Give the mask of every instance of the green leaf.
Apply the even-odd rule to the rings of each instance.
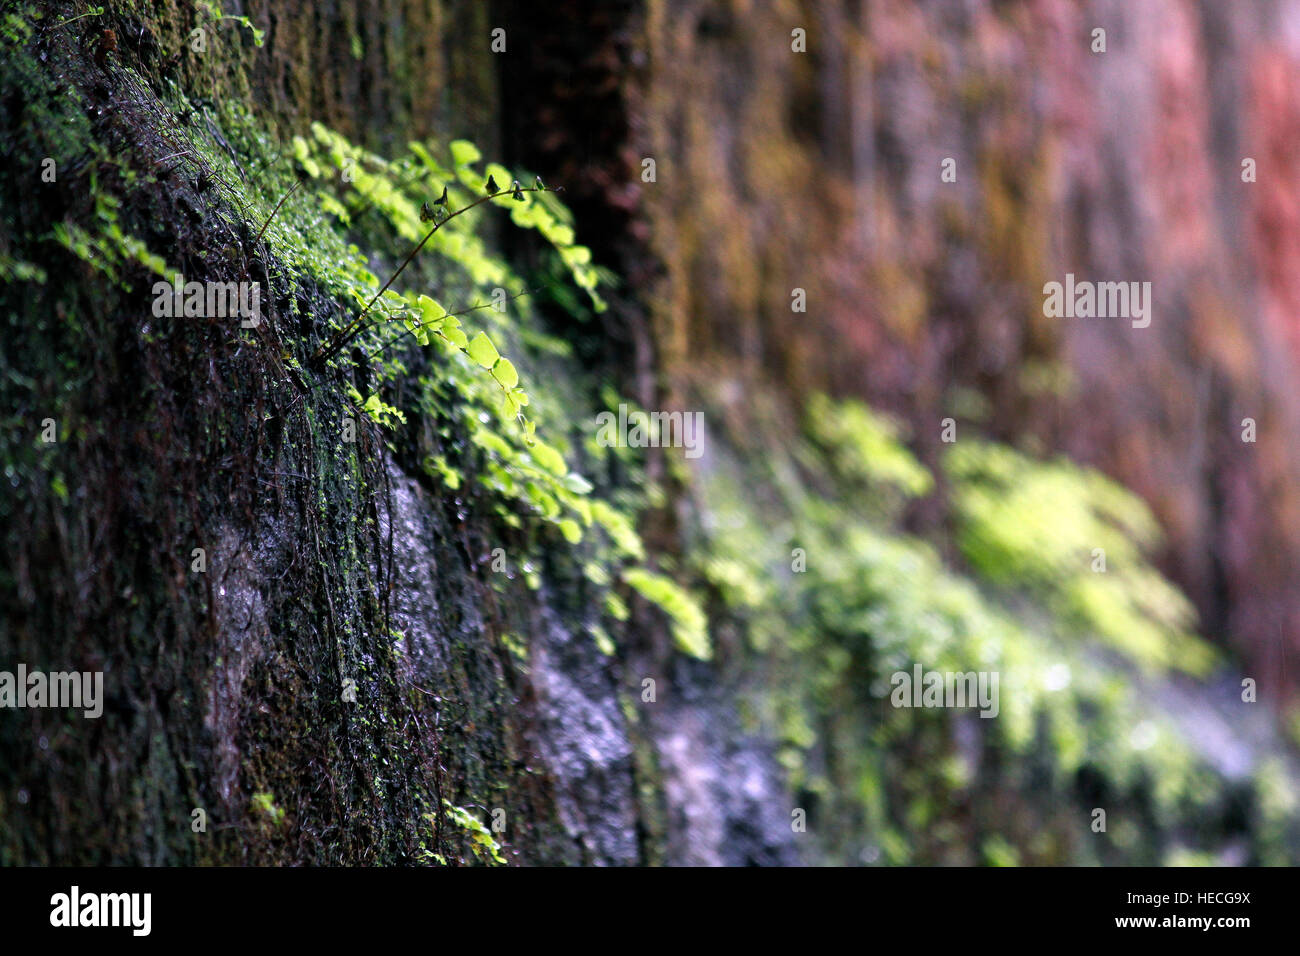
[[[403,320],[405,325],[420,346],[427,345],[429,334],[427,329],[418,324],[416,320],[408,317]]]
[[[312,157],[307,141],[302,136],[295,136],[292,141],[292,149],[295,157],[309,175],[313,178],[319,178],[321,174],[320,168]]]
[[[712,651],[707,628],[707,619],[693,596],[669,578],[643,568],[632,568],[623,572],[623,579],[647,600],[659,606],[669,617],[674,640],[678,647],[685,652],[700,659],[710,659]]]
[[[426,295],[421,294],[417,297],[416,304],[420,311],[419,327],[415,332],[417,340],[421,345],[428,345],[432,334],[438,332],[443,326],[446,316],[446,312],[440,304]]]
[[[564,477],[564,484],[567,489],[575,494],[584,495],[589,494],[593,489],[593,485],[578,473],[570,473]]]
[[[422,294],[417,297],[416,303],[421,313],[423,324],[429,327],[435,327],[447,312],[440,304],[426,295]]]
[[[560,477],[564,476],[567,471],[567,466],[562,455],[556,449],[542,441],[536,441],[529,451],[533,458],[542,468]]]
[[[499,436],[489,431],[480,431],[475,433],[470,437],[474,443],[486,449],[494,452],[502,458],[508,461],[514,453],[510,446]]]
[[[577,245],[561,250],[561,255],[568,264],[573,265],[584,265],[590,263],[592,257],[589,247]]]
[[[519,378],[516,369],[510,361],[500,357],[492,368],[493,375],[502,386],[507,389],[512,389],[518,384]]]
[[[484,332],[479,332],[469,344],[466,350],[472,360],[485,368],[492,369],[500,356],[490,339]]]
[[[448,326],[443,329],[441,334],[455,347],[462,350],[466,349],[469,343],[466,335],[460,328]]]
[[[643,560],[645,556],[643,544],[629,519],[606,502],[600,500],[596,500],[591,503],[592,516],[606,531],[620,552],[637,560]]]
[[[466,140],[461,139],[450,142],[450,150],[453,162],[457,166],[463,166],[478,162],[483,155],[474,144]]]

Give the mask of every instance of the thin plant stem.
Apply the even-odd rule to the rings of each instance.
[[[422,317],[416,324],[415,328],[406,328],[367,354],[367,359],[372,358],[385,350],[404,337],[412,334],[425,324]],[[469,307],[455,312],[448,312],[434,321],[440,321],[448,317],[465,315],[471,312],[494,307],[494,303],[490,302]],[[511,296],[507,297],[506,302],[512,302],[524,296],[540,291],[540,287],[536,289],[525,289]]]
[[[299,179],[295,184],[279,201],[257,235],[255,242],[260,242],[266,230],[285,201],[304,184],[304,180]]]
[[[364,329],[363,320],[381,296],[387,291],[433,235],[439,229],[457,216],[493,199],[505,195],[512,194],[517,190],[499,190],[498,192],[484,196],[453,212],[437,223],[432,228],[411,251],[388,280],[375,294],[363,309],[359,315],[333,336],[329,342],[311,358],[314,362],[323,363],[336,354]],[[554,187],[520,187],[519,192],[555,192]]]

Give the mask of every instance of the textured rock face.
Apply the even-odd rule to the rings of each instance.
[[[686,663],[675,669],[663,706],[651,710],[650,733],[656,745],[668,818],[666,860],[674,865],[713,866],[796,865],[802,861],[791,825],[790,801],[782,796],[783,786],[768,743],[742,731],[737,718],[735,688],[718,685],[719,674]]]
[[[463,808],[485,822],[503,810],[501,846],[513,862],[619,864],[695,860],[682,818],[700,793],[665,791],[655,762],[671,728],[637,726],[634,682],[591,641],[577,553],[550,554],[546,586],[534,591],[513,577],[503,591],[484,566],[494,532],[483,500],[433,487],[404,448],[390,454],[371,433],[342,445],[336,427],[346,413],[337,388],[308,388],[279,363],[333,319],[337,307],[307,273],[266,258],[256,227],[206,183],[170,169],[180,156],[202,169],[204,158],[176,145],[176,130],[195,125],[224,153],[248,163],[247,149],[206,110],[215,96],[284,134],[319,119],[380,149],[435,133],[538,156],[538,144],[504,124],[514,82],[522,98],[546,96],[517,76],[502,88],[487,43],[487,6],[378,2],[328,8],[292,3],[247,11],[266,32],[262,48],[234,20],[206,24],[188,5],[120,6],[101,24],[118,38],[115,53],[32,34],[4,73],[0,136],[15,167],[39,169],[42,155],[60,156],[60,188],[34,192],[20,178],[5,181],[4,254],[45,266],[48,282],[6,285],[5,405],[22,419],[55,415],[64,444],[34,451],[19,429],[2,445],[11,485],[0,524],[11,560],[0,579],[0,654],[7,660],[68,661],[109,675],[103,721],[77,725],[52,712],[0,724],[0,860],[9,863],[401,863],[475,859],[443,808]],[[72,267],[30,234],[63,218],[84,222],[99,191],[119,196],[122,225],[195,279],[252,278],[266,287],[258,348],[239,347],[219,321],[143,322],[145,292],[89,267]],[[762,749],[745,758],[734,724],[723,720],[671,729],[677,774],[726,750],[745,766],[747,800],[762,786],[772,807],[788,803]],[[621,242],[621,213],[575,172],[597,244]],[[649,360],[644,324],[630,295],[618,307],[624,337],[641,340],[641,371]],[[774,835],[751,831],[740,844],[756,859],[787,839],[780,818]],[[630,647],[663,645],[658,623],[619,636]],[[619,161],[620,138],[585,153],[592,168]],[[113,173],[87,179],[100,148],[119,158]],[[740,805],[718,812],[723,825],[755,828]],[[616,131],[624,99],[613,90],[601,119]],[[628,29],[630,7],[605,18],[607,32]],[[194,29],[206,31],[204,51],[190,46]],[[720,696],[713,705],[723,718],[734,702]],[[553,124],[573,136],[580,117]],[[731,852],[711,840],[708,860]],[[196,546],[207,567],[190,574]],[[195,808],[210,827],[191,831]]]
[[[242,5],[267,38],[256,51],[239,25],[226,21],[204,56],[185,51],[198,14],[187,3],[123,4],[110,15],[119,53],[45,41],[38,56],[5,65],[0,138],[15,168],[36,169],[63,130],[129,159],[141,175],[123,211],[159,251],[217,274],[288,275],[286,263],[262,262],[251,229],[196,182],[145,176],[174,156],[167,131],[196,124],[234,154],[202,103],[213,94],[239,102],[287,137],[317,119],[382,152],[428,135],[471,137],[490,152],[564,184],[584,242],[625,280],[601,322],[568,329],[580,365],[599,367],[642,404],[675,407],[694,393],[737,411],[718,434],[751,426],[744,398],[761,395],[778,422],[808,389],[862,395],[910,420],[932,465],[944,416],[1100,465],[1148,497],[1171,533],[1165,563],[1197,600],[1209,631],[1273,674],[1300,632],[1300,451],[1296,450],[1300,284],[1300,3],[993,2],[581,2],[258,2]],[[141,298],[22,234],[93,214],[87,198],[4,181],[1,254],[19,251],[60,270],[59,281],[31,291],[5,285],[0,405],[29,422],[56,413],[76,440],[35,452],[17,429],[0,440],[9,487],[0,508],[8,564],[0,575],[0,656],[106,670],[112,679],[104,720],[88,729],[47,713],[22,726],[0,720],[0,863],[413,863],[453,853],[441,807],[504,812],[504,852],[519,863],[750,865],[820,862],[796,837],[773,734],[747,707],[760,684],[734,633],[710,665],[675,656],[661,620],[633,612],[611,658],[592,641],[581,557],[557,547],[539,589],[499,583],[484,569],[495,531],[482,499],[452,495],[421,475],[416,448],[342,447],[330,431],[346,410],[332,389],[305,391],[279,365],[283,340],[252,351],[212,324],[141,327]],[[1230,722],[1231,685],[1213,702],[1164,684],[1157,693],[1215,769],[1233,780],[1284,747],[1266,728]],[[1041,288],[1070,274],[1091,281],[1151,282],[1153,323],[1045,316]],[[339,306],[304,274],[265,302],[289,344],[334,320]],[[653,454],[648,469],[671,490],[642,531],[653,549],[680,551],[693,504]],[[973,767],[985,759],[978,732],[959,722],[957,746]],[[881,857],[856,819],[850,862]],[[496,23],[509,23],[509,57],[493,58],[486,39]],[[99,159],[83,150],[65,174],[87,184]],[[193,546],[206,548],[211,570],[198,581],[185,568]],[[189,829],[192,807],[207,809],[212,833],[197,841]],[[922,531],[944,524],[937,504],[908,517]],[[805,294],[817,321],[790,313],[793,290]],[[640,707],[644,679],[659,682],[656,706]],[[1107,30],[1108,53],[1088,51],[1094,27]],[[1258,444],[1239,441],[1245,417],[1259,422]],[[793,28],[807,30],[808,54],[790,51]],[[1242,182],[1242,158],[1256,160],[1257,181]],[[359,708],[341,694],[348,678],[360,688]],[[193,108],[173,112],[172,82]]]
[[[646,32],[654,80],[647,85],[645,151],[660,150],[664,175],[643,193],[655,217],[657,250],[665,262],[663,356],[681,390],[699,383],[700,357],[710,353],[739,381],[770,377],[862,395],[908,416],[921,440],[936,445],[943,416],[984,420],[997,434],[1026,436],[1100,466],[1148,498],[1171,535],[1165,563],[1198,605],[1206,629],[1228,642],[1259,670],[1275,673],[1300,636],[1300,515],[1294,490],[1299,477],[1296,324],[1298,123],[1295,91],[1300,73],[1300,6],[1294,3],[1036,2],[809,4],[772,8],[745,4],[651,3]],[[1091,281],[1150,281],[1156,306],[1151,327],[1135,330],[1122,321],[1045,318],[1041,288],[1071,272]],[[819,322],[791,322],[791,294],[804,288]],[[795,27],[807,30],[808,54],[791,54],[789,36]],[[1240,441],[1245,417],[1261,424],[1257,444]],[[1106,30],[1106,53],[1091,52],[1096,28]],[[1255,160],[1256,181],[1242,182],[1245,158]],[[940,177],[946,159],[954,159],[955,182]]]

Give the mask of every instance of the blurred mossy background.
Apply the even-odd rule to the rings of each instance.
[[[1283,864],[1300,857],[1296,672],[1289,660],[1300,633],[1300,459],[1296,449],[1300,234],[1300,3],[944,2],[355,2],[124,2],[13,4],[0,23],[0,274],[2,285],[0,665],[105,671],[109,699],[100,722],[59,711],[0,711],[0,863]],[[419,207],[449,185],[454,209],[479,194],[489,172],[502,185],[540,175],[563,194],[494,200],[441,231],[377,306],[378,326],[329,362],[312,361],[427,232]],[[149,288],[179,270],[188,278],[263,282],[266,324],[252,330],[218,319],[154,320]],[[1065,275],[1154,284],[1153,324],[1044,318],[1040,289]],[[594,416],[620,406],[704,412],[704,454],[600,446]],[[1000,675],[999,713],[891,706],[891,675],[915,666]],[[499,379],[455,348],[456,329],[490,335],[529,404],[503,403]],[[431,339],[410,317],[468,310]],[[485,309],[496,289],[532,294]],[[192,573],[191,548],[202,546],[211,570]],[[39,441],[45,418],[59,423],[58,444]]]

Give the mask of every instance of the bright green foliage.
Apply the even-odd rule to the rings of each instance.
[[[271,824],[278,827],[284,822],[286,812],[275,804],[273,794],[266,792],[259,792],[252,795],[251,805],[254,810],[265,817]]]
[[[959,541],[966,559],[990,582],[1008,586],[1029,586],[1044,597],[1051,610],[1146,664],[1203,673],[1213,660],[1212,651],[1190,634],[1195,612],[1186,598],[1145,562],[1142,552],[1159,546],[1160,534],[1154,518],[1140,499],[1098,474],[1062,460],[1050,463],[1036,462],[1004,446],[965,440],[952,446],[943,462],[954,483],[953,502],[959,525]]]
[[[59,27],[64,27],[70,24],[86,17],[93,17],[102,16],[106,10],[101,6],[91,6],[83,13],[75,16],[60,20],[57,25]]]
[[[477,859],[490,865],[506,865],[507,862],[501,853],[501,848],[489,829],[485,826],[465,808],[455,805],[444,799],[445,818],[465,832],[470,840],[470,848]],[[426,818],[432,820],[432,814],[426,814]]]
[[[55,240],[84,261],[107,276],[111,281],[122,284],[125,289],[130,287],[121,277],[123,266],[130,264],[142,266],[162,278],[169,278],[167,265],[161,257],[150,252],[142,241],[123,232],[118,221],[119,198],[96,188],[94,192],[95,204],[95,219],[92,229],[86,229],[74,223],[58,222],[53,225],[52,233]]]
[[[207,15],[210,23],[217,23],[228,20],[233,21],[252,32],[254,45],[259,48],[263,46],[265,41],[265,33],[253,25],[249,17],[240,15],[229,15],[223,14],[218,0],[199,0],[199,5]]]
[[[477,173],[471,167],[482,158],[476,147],[464,140],[456,140],[450,146],[457,179],[475,197],[483,195],[488,177],[494,178],[503,191],[491,203],[510,210],[512,220],[518,227],[535,229],[553,245],[570,272],[574,283],[587,292],[596,311],[604,311],[605,303],[596,290],[600,278],[591,264],[590,248],[576,245],[571,215],[552,193],[523,193],[522,202],[514,200],[506,186],[516,177],[500,164],[488,164],[484,174]],[[421,156],[432,176],[442,178],[447,172],[430,159],[426,150]]]
[[[353,386],[348,386],[349,396],[355,404],[373,420],[382,426],[392,428],[398,423],[406,424],[406,417],[402,411],[383,402],[377,393],[363,400],[360,394]]]
[[[571,547],[587,541],[586,529],[599,528],[604,534],[590,544],[598,556],[592,565],[608,568],[645,560],[645,552],[629,514],[608,502],[590,499],[591,483],[568,468],[565,445],[536,438],[536,423],[522,418],[522,409],[532,404],[515,363],[499,354],[494,335],[523,334],[499,322],[493,309],[478,311],[485,319],[498,322],[498,330],[467,333],[451,310],[428,293],[387,291],[376,303],[377,318],[400,323],[418,345],[441,344],[447,361],[441,382],[428,381],[430,399],[451,395],[443,385],[453,385],[461,412],[459,421],[484,458],[478,482],[517,508],[502,509],[501,517],[508,525],[519,526],[518,508],[553,525]],[[293,153],[302,171],[313,178],[326,179],[325,169],[336,170],[350,191],[337,200],[329,189],[319,192],[321,210],[335,215],[341,227],[359,222],[369,206],[383,215],[405,242],[420,242],[432,227],[419,219],[421,206],[448,189],[447,209],[457,210],[482,195],[489,175],[503,188],[516,179],[529,181],[493,163],[481,174],[471,168],[483,158],[474,144],[459,139],[448,146],[450,168],[435,158],[435,147],[410,143],[413,160],[392,164],[349,143],[344,137],[318,123],[312,125],[312,139],[295,139]],[[507,190],[487,204],[508,208],[515,225],[537,230],[557,250],[574,283],[585,291],[597,312],[605,307],[596,290],[599,279],[588,248],[575,245],[571,215],[551,192],[523,193],[522,203]],[[431,235],[426,249],[457,269],[476,287],[521,285],[502,263],[490,256],[475,230],[480,216],[490,212],[480,207],[450,220]],[[684,652],[706,659],[710,654],[707,620],[692,594],[667,577],[638,566],[625,568],[622,580],[666,613],[677,644]],[[341,296],[364,308],[380,284],[353,249],[354,266],[334,266],[325,274],[341,285]],[[430,472],[456,490],[462,475],[441,455],[429,460]],[[383,423],[391,424],[390,408],[371,395],[366,410]],[[597,625],[592,634],[607,651],[613,651],[608,633]],[[517,416],[525,423],[522,433],[495,427]],[[474,367],[488,370],[491,385],[471,373]],[[434,414],[447,409],[431,403],[426,410]],[[487,399],[492,387],[500,397],[496,403]],[[610,591],[614,609],[623,603]],[[535,575],[525,574],[531,586],[537,583]],[[613,585],[607,574],[602,588]]]
[[[15,282],[44,284],[48,277],[46,270],[32,263],[14,259],[0,252],[0,282]]]
[[[527,297],[502,313],[492,307],[495,289],[524,290],[528,285],[486,247],[478,231],[497,206],[509,209],[514,224],[538,231],[565,262],[565,272],[597,311],[605,306],[596,291],[599,275],[588,249],[575,245],[571,214],[552,192],[526,193],[521,203],[507,192],[443,223],[392,287],[377,299],[355,344],[385,361],[374,367],[365,394],[352,387],[347,391],[355,407],[385,428],[396,429],[416,416],[434,422],[443,447],[423,460],[426,475],[460,496],[470,483],[489,493],[499,520],[509,528],[551,527],[567,547],[581,548],[596,601],[610,623],[627,610],[615,587],[632,587],[665,609],[682,650],[707,657],[710,647],[704,615],[689,592],[655,572],[636,573],[647,557],[633,520],[649,489],[620,491],[617,501],[593,499],[593,484],[569,466],[579,455],[594,466],[616,454],[623,474],[640,475],[636,450],[575,446],[564,411],[576,403],[563,376],[538,374],[550,356],[566,361],[570,347],[529,327]],[[306,136],[293,139],[288,151],[299,176],[307,176],[309,188],[295,190],[285,163],[271,168],[260,195],[232,194],[257,225],[270,220],[264,236],[287,273],[272,272],[272,284],[308,272],[332,296],[359,315],[391,273],[377,275],[369,263],[377,255],[396,265],[429,233],[434,223],[420,219],[421,208],[448,190],[447,210],[456,211],[480,196],[488,174],[504,188],[516,179],[530,185],[532,177],[489,164],[483,175],[471,168],[483,159],[471,142],[455,140],[444,151],[436,144],[411,143],[409,155],[394,162],[367,151],[317,122]],[[385,395],[396,382],[409,380],[415,358],[412,346],[433,350],[416,375],[418,389],[403,388],[405,408]],[[221,150],[207,150],[205,158],[217,167],[219,190],[243,180]],[[226,134],[258,135],[248,117],[232,112],[220,119]],[[536,563],[526,554],[509,555],[530,588],[541,586]],[[593,622],[590,632],[603,651],[614,652],[609,630]],[[471,312],[479,329],[461,325]],[[259,143],[258,150],[275,153],[274,144]],[[343,363],[345,352],[332,360],[336,369]],[[538,538],[530,547],[553,546]],[[288,194],[275,217],[270,212]]]
[[[518,374],[513,364],[505,358],[498,357],[491,368],[493,376],[503,388],[508,391],[515,388],[519,380]]]
[[[891,488],[909,499],[929,494],[934,484],[929,472],[916,461],[899,440],[899,426],[858,401],[832,402],[826,395],[814,394],[808,402],[807,423],[809,435],[826,454],[832,467],[841,479],[870,486],[879,493]]]
[[[370,205],[378,209],[405,240],[416,243],[431,231],[431,224],[420,221],[421,203],[448,189],[447,211],[457,210],[483,195],[487,177],[470,168],[482,158],[476,147],[461,139],[450,144],[452,170],[440,163],[426,144],[410,143],[411,158],[394,163],[352,145],[343,136],[319,123],[312,123],[312,139],[294,138],[293,151],[304,171],[315,180],[336,173],[351,180],[345,183],[360,201],[350,204],[355,213]],[[555,248],[569,269],[573,282],[586,291],[597,312],[606,306],[596,290],[599,281],[588,247],[576,246],[571,214],[552,193],[524,193],[522,202],[513,200],[507,190],[490,204],[509,209],[514,225],[535,230]],[[481,207],[451,220],[431,236],[430,247],[465,270],[477,286],[505,285],[511,277],[505,266],[490,255],[477,233],[480,217],[488,212]],[[504,186],[517,177],[498,164],[489,164],[486,171]]]
[[[1201,671],[1214,660],[1204,643],[1192,635],[1186,607],[1143,556],[1156,539],[1151,517],[1130,494],[1096,473],[1059,463],[1040,463],[1009,449],[962,439],[945,460],[963,554],[980,577],[972,578],[949,568],[933,545],[897,529],[897,508],[880,506],[936,486],[924,467],[896,440],[894,427],[862,404],[815,401],[809,418],[810,443],[743,469],[720,448],[708,472],[697,475],[709,545],[698,566],[749,634],[771,679],[756,703],[756,719],[775,733],[798,800],[816,800],[808,830],[819,835],[831,857],[845,862],[1006,864],[1099,862],[1109,854],[1155,863],[1209,819],[1231,819],[1235,787],[1202,758],[1186,731],[1134,686],[1134,672],[1162,675],[1195,661]],[[891,675],[920,663],[927,670],[1000,674],[999,716],[983,720],[971,710],[893,708]],[[1113,574],[1129,615],[1147,614],[1142,642],[1121,642],[1113,621],[1086,611],[1095,580]],[[1083,777],[1102,781],[1114,830],[1109,844],[1088,839],[1089,796],[1075,789]],[[1254,777],[1260,815],[1282,829],[1293,804],[1271,798],[1263,767]],[[1128,828],[1121,821],[1134,813],[1165,822],[1160,833]],[[1096,575],[1090,568],[1092,542],[1107,549],[1111,569]],[[1152,592],[1178,613],[1153,613],[1137,601]],[[969,808],[993,805],[1001,812],[971,816]],[[971,742],[958,746],[959,723]]]
[[[500,357],[495,347],[485,333],[479,332],[465,350],[471,359],[486,368],[491,369],[496,363]]]
[[[479,209],[471,209],[461,215],[448,214],[445,225],[432,226],[421,218],[420,208],[428,208],[428,200],[417,200],[409,191],[421,190],[426,195],[437,195],[444,187],[448,193],[447,210],[464,208],[482,192],[486,178],[470,168],[482,158],[476,147],[464,140],[453,141],[449,149],[454,173],[437,161],[426,146],[411,143],[413,159],[396,165],[356,147],[339,134],[315,122],[311,140],[295,136],[291,149],[302,171],[313,179],[325,178],[327,168],[337,169],[341,182],[351,188],[356,201],[341,200],[329,191],[320,193],[321,209],[336,216],[344,227],[373,207],[382,212],[401,238],[413,243],[428,241],[429,248],[463,269],[475,286],[516,284],[503,264],[491,257],[475,231]],[[530,398],[520,386],[516,365],[501,356],[490,336],[482,330],[469,337],[460,326],[459,319],[426,294],[406,295],[390,290],[370,306],[372,295],[354,286],[349,297],[375,314],[375,324],[401,321],[421,346],[437,340],[468,355],[471,360],[489,371],[501,392],[501,405],[507,416],[517,417],[527,425],[522,412]],[[569,267],[573,282],[587,291],[597,311],[605,307],[596,290],[598,280],[588,248],[574,246],[573,228],[562,220],[568,213],[549,193],[520,192],[518,201],[506,193],[492,204],[509,206],[514,224],[535,229],[552,244]],[[489,163],[488,174],[504,185],[515,179],[504,167]],[[548,204],[535,202],[538,197],[550,197]],[[466,196],[457,185],[470,189]]]
[[[623,572],[624,579],[647,600],[657,605],[668,615],[676,645],[684,652],[701,659],[707,659],[712,655],[705,615],[693,597],[671,579],[643,568],[631,568]]]
[[[623,556],[639,561],[644,560],[645,556],[644,548],[629,519],[605,502],[597,500],[591,503],[592,518],[603,527],[609,535],[619,553]]]

